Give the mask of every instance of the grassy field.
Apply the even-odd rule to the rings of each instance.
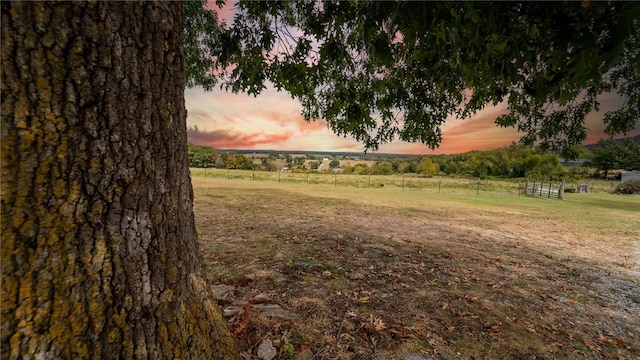
[[[310,185],[323,184],[338,187],[376,188],[389,187],[418,190],[435,193],[446,193],[471,194],[484,193],[485,195],[518,197],[524,187],[525,179],[512,179],[484,180],[444,177],[421,177],[414,174],[398,175],[354,175],[315,173],[272,172],[229,169],[195,169],[191,169],[192,176],[199,177],[235,180],[268,181],[289,184],[306,184]],[[590,193],[609,194],[620,181],[589,180],[570,181],[565,184],[567,188],[576,188],[578,184],[587,184]],[[557,187],[557,182],[553,185]]]
[[[431,188],[342,186],[302,181],[252,181],[194,171],[195,215],[207,273],[218,292],[219,305],[229,314],[228,320],[246,354],[245,358],[255,357],[259,344],[268,338],[276,344],[279,359],[298,358],[333,359],[402,359],[413,354],[432,359],[484,358],[637,359],[640,355],[640,197],[603,194],[567,194],[564,201],[517,196],[517,192],[503,195],[512,185],[495,182],[493,190],[476,193],[473,188],[453,188],[447,192]],[[280,310],[280,316],[264,312],[265,307]]]

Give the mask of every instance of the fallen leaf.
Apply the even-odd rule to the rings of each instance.
[[[374,318],[371,314],[370,317],[370,318],[372,322],[372,326],[375,332],[379,332],[385,329],[386,329],[386,325],[384,323],[381,318],[375,317]]]
[[[415,335],[403,330],[390,329],[389,332],[393,338],[398,339],[407,339],[411,338],[412,339],[416,339]]]
[[[451,311],[451,313],[457,316],[463,317],[465,316],[472,315],[472,313],[467,311],[459,311],[452,308]]]

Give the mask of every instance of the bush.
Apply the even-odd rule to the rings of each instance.
[[[620,184],[616,187],[615,192],[619,194],[629,194],[640,193],[640,180],[629,180],[625,182]]]

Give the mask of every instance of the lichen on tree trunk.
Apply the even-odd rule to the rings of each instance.
[[[188,170],[185,121],[182,40],[182,10],[180,2],[2,2],[2,134],[2,219],[1,351],[3,359],[103,358],[182,359],[226,359],[239,357],[235,343],[210,294],[209,286],[202,276],[192,208],[193,194]]]

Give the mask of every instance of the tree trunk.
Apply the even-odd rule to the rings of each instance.
[[[180,2],[58,2],[2,2],[2,145],[2,207],[1,212],[2,248],[1,351],[3,359],[42,359],[65,358],[220,359],[239,358],[237,348],[203,278],[192,209],[192,191],[188,168],[184,98],[182,39],[183,14]]]

